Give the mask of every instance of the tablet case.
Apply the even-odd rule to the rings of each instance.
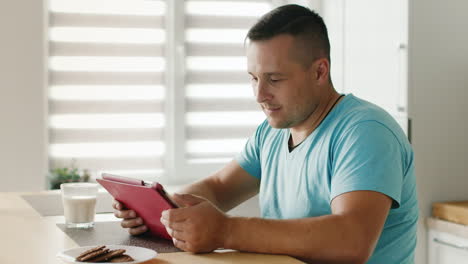
[[[126,207],[133,210],[143,219],[145,224],[153,235],[167,239],[172,239],[166,230],[165,226],[160,221],[162,211],[178,207],[169,198],[164,190],[162,185],[158,183],[147,184],[141,180],[103,173],[102,175],[102,179],[96,179],[98,183],[102,185],[112,196]]]

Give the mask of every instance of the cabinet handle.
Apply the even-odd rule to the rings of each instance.
[[[403,113],[407,113],[407,92],[408,94],[407,86],[408,88],[407,79],[407,47],[405,43],[400,43],[397,48],[398,68],[397,90],[396,107],[397,112]]]
[[[434,238],[433,241],[439,244],[445,245],[448,246],[459,249],[466,250],[468,251],[468,246],[459,245],[444,241],[437,238]]]
[[[411,145],[412,141],[412,120],[413,119],[409,118],[407,120],[407,136],[410,143]]]

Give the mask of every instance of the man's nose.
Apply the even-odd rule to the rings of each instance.
[[[266,101],[268,101],[272,99],[272,96],[268,89],[267,84],[264,82],[259,80],[256,84],[255,90],[256,92],[256,100],[258,103],[262,103]]]

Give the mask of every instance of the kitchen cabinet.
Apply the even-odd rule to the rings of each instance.
[[[468,263],[468,238],[464,238],[444,232],[437,231],[429,228],[428,243],[428,264],[464,264]]]
[[[468,226],[462,225],[443,220],[430,217],[426,221],[427,231],[428,229],[427,241],[428,249],[427,254],[428,264],[464,264],[468,263]]]
[[[322,0],[320,11],[328,27],[331,44],[331,76],[336,89],[346,93],[351,92],[363,98],[374,102],[384,108],[396,118],[409,135],[414,150],[420,212],[420,220],[418,224],[418,244],[415,254],[415,264],[425,264],[438,260],[428,260],[429,252],[427,241],[429,233],[424,227],[424,218],[431,215],[431,204],[435,201],[445,201],[467,199],[467,189],[468,183],[467,168],[468,147],[466,137],[468,129],[466,99],[468,95],[467,83],[468,40],[466,15],[464,10],[468,10],[468,1],[406,0],[394,0],[390,1],[378,0]],[[438,244],[440,261],[446,257],[445,253],[455,251],[465,258],[464,263],[468,263],[468,259],[461,252]],[[395,33],[384,34],[400,27],[400,37]],[[380,47],[376,44],[381,42],[380,38],[387,40]],[[460,232],[451,234],[460,238]],[[359,50],[353,54],[352,46]],[[355,61],[359,67],[352,69]],[[374,74],[379,69],[383,69],[380,73]],[[411,119],[410,129],[406,128]],[[468,234],[464,234],[463,238],[468,238]],[[370,48],[369,43],[376,45]],[[372,37],[375,33],[379,37]]]
[[[331,44],[331,63],[332,79],[338,91],[346,93],[352,93],[356,96],[381,106],[395,118],[408,135],[408,69],[407,65],[408,59],[407,49],[408,45],[408,0],[355,0],[351,1],[339,0],[331,0],[322,2],[322,13],[328,26]]]

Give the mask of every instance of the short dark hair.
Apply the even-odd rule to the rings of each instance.
[[[252,41],[268,40],[276,36],[283,34],[289,34],[301,41],[304,49],[310,49],[311,52],[307,59],[306,65],[308,65],[317,59],[325,57],[330,61],[330,46],[327,29],[322,17],[315,12],[305,7],[299,5],[291,4],[279,7],[262,16],[257,23],[252,26],[248,32],[246,38]]]

